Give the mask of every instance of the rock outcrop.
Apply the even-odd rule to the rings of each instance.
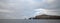
[[[42,15],[38,15],[33,18],[28,18],[31,19],[60,19],[60,16],[54,15],[48,15],[44,14]]]

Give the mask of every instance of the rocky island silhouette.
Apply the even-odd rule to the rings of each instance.
[[[34,17],[28,19],[60,19],[60,16],[55,15],[51,15],[41,14],[43,15],[38,15]]]

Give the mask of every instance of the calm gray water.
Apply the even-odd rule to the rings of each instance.
[[[60,23],[60,20],[43,20],[45,19],[39,20],[29,20],[17,19],[0,19],[0,23]]]

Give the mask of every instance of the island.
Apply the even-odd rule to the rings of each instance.
[[[28,19],[60,19],[60,16],[56,15],[51,15],[41,14],[43,15],[38,15],[34,17]]]

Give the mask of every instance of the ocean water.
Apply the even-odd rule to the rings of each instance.
[[[0,19],[0,23],[60,23],[60,20],[56,19],[58,20],[46,20],[42,19],[38,20],[30,20],[18,19]]]

